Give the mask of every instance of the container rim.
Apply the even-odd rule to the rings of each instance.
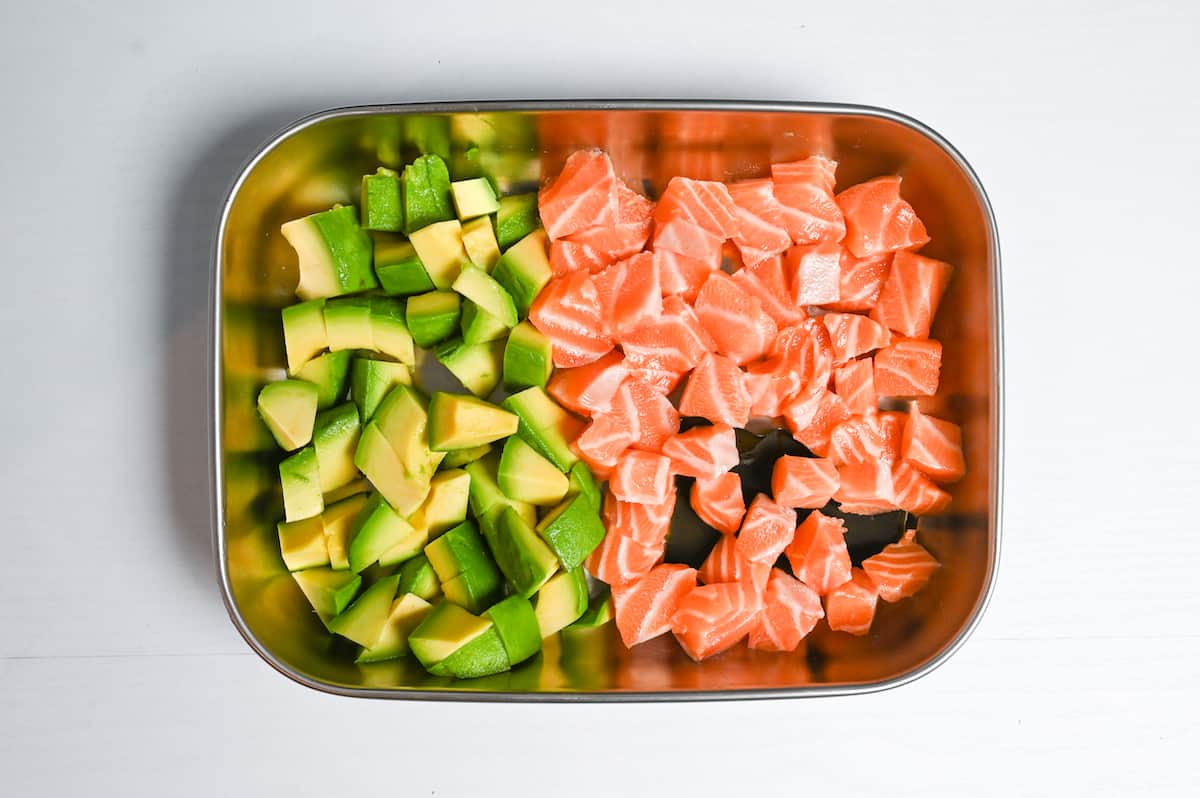
[[[209,303],[209,392],[212,402],[209,447],[213,549],[222,599],[233,625],[249,646],[273,669],[299,684],[323,693],[358,698],[511,703],[640,703],[778,699],[867,694],[893,689],[928,675],[956,653],[976,629],[991,600],[998,572],[1002,537],[1004,450],[1004,377],[1001,260],[996,219],[988,195],[970,163],[939,132],[912,117],[883,107],[855,104],[764,101],[678,100],[594,100],[501,100],[375,104],[338,107],[305,115],[267,139],[239,170],[222,203],[212,252]],[[224,467],[220,452],[223,438],[223,404],[221,332],[223,326],[221,256],[224,249],[226,227],[233,203],[253,168],[286,139],[307,128],[332,119],[388,114],[413,114],[612,110],[619,111],[687,111],[791,113],[872,117],[900,124],[928,138],[942,149],[966,175],[985,212],[992,269],[993,354],[996,378],[990,399],[995,409],[991,431],[997,447],[990,488],[995,499],[993,554],[980,597],[970,618],[939,653],[911,670],[882,681],[860,684],[747,689],[679,691],[569,691],[527,692],[364,688],[348,687],[311,678],[278,659],[251,632],[234,599],[228,569],[224,519]]]

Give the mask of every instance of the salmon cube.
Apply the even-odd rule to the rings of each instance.
[[[660,454],[632,449],[628,449],[618,459],[609,480],[609,489],[616,498],[624,501],[645,504],[658,505],[666,501],[673,485],[671,477],[670,460]]]
[[[734,429],[727,424],[716,424],[711,426],[696,427],[674,435],[664,442],[661,452],[670,458],[675,473],[700,478],[713,479],[730,470],[740,462]]]
[[[669,532],[676,499],[676,493],[673,485],[665,501],[657,505],[633,503],[620,500],[610,491],[606,493],[603,506],[603,516],[608,533],[625,536],[648,548],[662,549],[665,545]]]
[[[804,637],[808,635],[824,615],[819,595],[802,582],[790,576],[780,569],[771,569],[764,593],[763,606],[756,623],[750,630],[748,644],[750,648],[769,651],[794,651]]]
[[[949,282],[953,269],[949,264],[907,252],[897,252],[893,259],[890,271],[871,313],[871,318],[907,338],[927,338],[942,296]]]
[[[603,412],[611,407],[612,400],[629,373],[622,352],[614,351],[591,363],[568,369],[556,369],[549,380],[546,390],[560,405],[578,414],[589,417],[596,412]]]
[[[776,502],[785,507],[815,509],[823,507],[831,500],[839,485],[839,477],[835,466],[829,459],[800,457],[785,455],[776,460],[772,473],[772,493]]]
[[[599,150],[579,150],[569,156],[558,176],[546,187],[539,192],[538,201],[540,217],[549,237],[555,239],[592,227],[611,225],[616,221],[616,213],[619,203],[618,184],[612,164],[607,154]]]
[[[923,414],[915,403],[904,428],[901,449],[903,458],[936,482],[952,482],[962,478],[965,473],[965,462],[963,454],[961,429],[955,424]]]
[[[793,301],[798,306],[823,304],[837,301],[839,297],[839,286],[841,247],[832,241],[817,244],[800,246],[794,246],[785,253],[783,263],[784,271],[790,277]]]
[[[845,526],[841,519],[826,516],[818,511],[814,511],[797,527],[794,538],[784,551],[794,575],[820,595],[825,595],[851,577],[851,562],[844,538]]]
[[[846,632],[858,636],[867,635],[873,622],[877,601],[877,589],[870,576],[860,568],[854,568],[849,580],[831,591],[825,598],[825,609],[826,621],[832,630]]]
[[[737,474],[729,472],[712,479],[697,478],[689,497],[692,508],[702,521],[728,536],[734,534],[740,526],[746,510],[740,479]]]
[[[613,586],[620,585],[633,580],[649,572],[663,558],[664,550],[661,546],[643,546],[629,537],[610,533],[589,556],[585,563],[587,570],[592,576]]]
[[[885,546],[881,552],[865,559],[862,568],[876,588],[879,597],[887,602],[895,602],[915,594],[925,585],[941,565],[924,547],[915,542],[915,530],[908,530],[899,542]]]
[[[893,466],[892,479],[893,501],[897,507],[915,515],[922,515],[940,512],[948,507],[952,497],[924,474],[906,461],[901,461]]]
[[[705,584],[710,584],[748,580],[760,593],[765,588],[772,566],[771,562],[751,562],[738,553],[735,538],[729,535],[723,535],[717,542],[699,569],[699,578]]]
[[[744,382],[743,374],[734,362],[723,356],[706,353],[688,378],[679,405],[681,415],[705,418],[714,424],[723,424],[733,427],[744,427],[750,416],[750,397]]]
[[[897,176],[884,176],[852,186],[836,196],[835,200],[842,212],[846,230],[843,244],[854,256],[861,258],[883,253],[921,247],[930,240],[923,224],[909,203],[902,198],[900,192],[901,178]]]
[[[616,626],[625,645],[631,647],[671,631],[671,621],[677,610],[679,600],[696,587],[696,570],[681,564],[662,564],[654,567],[647,573],[639,578],[613,587],[612,593]]]
[[[874,370],[872,358],[865,358],[849,362],[834,369],[834,392],[841,396],[852,413],[866,413],[876,411],[878,402],[874,381]]]
[[[796,514],[794,510],[781,506],[764,494],[758,494],[750,504],[737,537],[737,552],[748,561],[773,563],[791,542],[796,531]]]
[[[874,379],[876,392],[880,396],[912,397],[919,396],[932,396],[936,394],[940,378],[942,347],[937,340],[913,340],[903,339],[880,350],[874,355]]]
[[[654,215],[655,220],[660,226],[674,219],[683,219],[701,227],[723,240],[733,237],[737,231],[736,207],[725,184],[717,181],[697,180],[678,176],[670,179],[658,202]]]
[[[761,595],[749,580],[701,585],[684,595],[679,601],[672,622],[672,631],[683,649],[693,660],[700,661],[729,649],[745,638],[755,623],[762,604]]]

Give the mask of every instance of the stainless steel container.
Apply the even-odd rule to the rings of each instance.
[[[984,191],[966,161],[939,135],[912,119],[882,109],[836,105],[693,102],[553,102],[378,106],[333,110],[302,119],[267,143],[238,176],[225,203],[216,243],[213,291],[214,535],[221,590],[232,620],[249,645],[280,673],[318,690],[359,697],[553,701],[696,700],[808,696],[866,692],[901,685],[931,671],[957,648],[979,620],[996,575],[1000,529],[1002,449],[1000,267],[995,221]],[[533,188],[577,147],[604,147],[626,181],[656,191],[672,174],[727,180],[763,175],[771,163],[822,153],[839,161],[839,187],[889,172],[903,176],[903,189],[933,237],[923,252],[957,267],[932,334],[945,344],[942,388],[929,407],[963,426],[968,472],[946,513],[921,519],[921,539],[944,566],[925,589],[911,600],[881,605],[871,634],[860,639],[819,629],[792,655],[736,649],[698,665],[689,660],[669,636],[627,651],[612,627],[550,639],[543,654],[506,674],[463,682],[431,676],[410,660],[359,667],[320,624],[281,562],[274,527],[280,512],[276,465],[280,456],[255,414],[255,393],[265,381],[281,376],[284,360],[278,309],[294,300],[295,258],[279,232],[280,223],[338,202],[351,202],[359,176],[381,164],[397,165],[421,147],[458,156],[466,143],[478,144],[482,161],[506,189]]]

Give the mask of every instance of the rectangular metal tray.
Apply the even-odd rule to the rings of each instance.
[[[331,110],[302,119],[267,142],[236,178],[222,212],[214,253],[212,306],[213,494],[215,550],[223,599],[238,631],[264,660],[287,677],[318,690],[357,697],[523,701],[645,701],[762,698],[848,694],[895,687],[928,673],[956,650],[979,620],[998,569],[1002,452],[1000,261],[995,221],[983,188],[965,160],[941,136],[909,117],[877,108],[804,103],[571,101],[372,106]],[[296,259],[279,232],[280,223],[339,202],[352,202],[359,177],[382,163],[395,166],[422,147],[458,151],[469,141],[480,146],[483,161],[505,189],[532,189],[576,148],[597,146],[610,152],[621,178],[656,191],[673,175],[728,180],[764,175],[770,164],[820,153],[838,160],[839,187],[882,174],[900,174],[904,192],[933,236],[923,253],[952,263],[957,268],[932,334],[945,344],[942,389],[927,407],[963,426],[968,472],[946,513],[921,519],[921,539],[944,566],[916,598],[881,606],[871,634],[860,639],[819,628],[795,654],[758,653],[741,646],[704,663],[694,664],[668,636],[627,651],[611,627],[549,639],[544,653],[507,674],[461,682],[431,676],[410,660],[361,666],[325,631],[282,564],[273,525],[281,514],[276,468],[280,455],[256,416],[255,397],[263,382],[281,376],[284,360],[278,309],[294,300]]]

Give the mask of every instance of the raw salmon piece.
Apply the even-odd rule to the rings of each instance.
[[[846,226],[842,212],[835,200],[831,184],[820,178],[794,176],[779,173],[774,175],[775,182],[774,193],[779,202],[791,212],[784,217],[785,225],[793,242],[799,244],[822,242],[836,243],[842,240],[846,232]]]
[[[839,365],[867,353],[889,345],[891,336],[887,328],[867,317],[859,314],[833,312],[819,318],[829,332],[833,355],[833,364]]]
[[[748,646],[753,649],[772,651],[794,651],[802,639],[808,635],[824,615],[819,595],[805,584],[777,568],[773,568],[770,572],[763,598],[763,605],[756,624],[749,633]]]
[[[652,387],[658,392],[664,395],[669,395],[682,381],[683,373],[646,365],[628,368],[629,378]]]
[[[659,263],[661,289],[664,296],[677,295],[690,302],[694,300],[705,280],[717,267],[710,261],[694,258],[667,250],[656,250],[655,254]]]
[[[774,500],[784,507],[815,509],[823,507],[831,500],[839,485],[839,477],[836,467],[830,460],[823,458],[810,458],[785,455],[778,458],[773,466],[771,483]]]
[[[939,512],[949,507],[951,496],[919,470],[904,460],[894,464],[892,472],[893,500],[897,507],[915,515],[922,515]]]
[[[563,277],[552,280],[539,294],[530,308],[529,320],[536,328],[550,339],[553,345],[553,362],[556,367],[567,368],[578,366],[595,361],[612,350],[612,340],[604,331],[596,287],[586,272],[574,272]]]
[[[725,184],[717,181],[696,180],[678,176],[670,179],[658,202],[654,215],[656,223],[661,225],[672,219],[683,219],[700,226],[722,239],[731,238],[737,231],[736,207]]]
[[[852,186],[835,197],[844,217],[846,232],[844,243],[854,256],[861,258],[880,253],[921,247],[930,240],[924,226],[909,203],[902,199],[900,193],[901,178],[897,176],[884,176]]]
[[[843,512],[861,515],[874,515],[898,509],[894,501],[894,488],[891,465],[881,460],[854,460],[838,465],[839,487],[833,497]]]
[[[750,408],[750,398],[743,381],[743,374],[733,361],[720,355],[706,353],[689,376],[680,399],[679,407],[680,415],[702,417],[715,424],[726,424],[732,427],[744,427],[749,420]]]
[[[699,478],[695,481],[690,496],[690,502],[693,509],[706,524],[727,535],[731,535],[737,531],[740,526],[746,510],[740,479],[737,474],[729,472],[712,479]]]
[[[885,442],[882,428],[880,426],[877,412],[873,409],[866,414],[854,416],[834,426],[830,433],[829,457],[836,467],[848,463],[860,463],[882,461]]]
[[[774,418],[782,414],[784,406],[790,402],[803,388],[805,383],[800,364],[793,359],[781,358],[773,358],[768,360],[750,364],[747,368],[743,380],[751,399],[750,415]]]
[[[593,413],[607,410],[611,405],[612,399],[628,374],[623,355],[618,351],[613,351],[591,363],[568,369],[555,369],[547,385],[546,391],[562,406],[578,414],[590,417]]]
[[[744,638],[754,624],[762,603],[761,597],[749,580],[698,586],[679,599],[676,612],[672,620],[672,630],[684,651],[695,661],[700,661],[730,648]]]
[[[696,570],[681,564],[663,564],[656,566],[643,576],[627,583],[614,586],[612,591],[615,619],[618,630],[625,645],[631,647],[671,631],[671,620],[675,613],[680,598],[696,587]]]
[[[648,225],[652,223],[656,203],[618,179],[616,190],[618,202],[616,216],[617,225],[632,224],[641,224]]]
[[[746,266],[733,274],[733,278],[747,294],[759,300],[764,311],[776,322],[777,326],[788,326],[804,321],[807,316],[803,308],[793,304],[782,267],[782,259],[776,256],[764,260],[752,266]]]
[[[927,338],[942,296],[949,282],[953,269],[949,264],[907,252],[898,252],[894,256],[890,270],[871,313],[871,318],[900,334],[909,338]]]
[[[764,494],[758,494],[750,504],[737,537],[737,553],[749,561],[772,564],[791,542],[796,530],[796,514],[794,510],[781,506]]]
[[[605,323],[605,330],[611,335],[616,337],[662,315],[662,297],[656,256],[652,253],[641,253],[612,264],[593,277],[598,296],[601,316]]]
[[[891,267],[893,253],[884,253],[857,259],[848,249],[843,248],[839,260],[839,298],[836,302],[823,304],[826,309],[837,311],[850,312],[871,310],[875,305]]]
[[[603,517],[609,534],[616,534],[631,538],[643,546],[661,549],[665,544],[669,532],[676,499],[676,494],[673,485],[665,501],[658,505],[643,504],[621,501],[611,492],[606,492],[603,507]]]
[[[815,155],[798,161],[771,164],[771,172],[773,179],[777,182],[803,182],[810,183],[828,192],[832,192],[835,186],[837,162],[819,155]]]
[[[792,242],[784,219],[788,211],[777,199],[774,192],[774,181],[767,178],[737,182],[729,185],[729,192],[737,208],[738,232],[732,237],[745,265],[754,265],[785,250]]]
[[[814,397],[803,397],[790,403],[783,408],[783,416],[795,438],[818,456],[824,456],[828,451],[831,432],[834,426],[850,418],[850,412],[843,399],[833,392],[823,389]]]
[[[797,527],[794,538],[784,551],[796,578],[821,595],[825,595],[839,585],[851,578],[851,563],[844,537],[845,529],[843,520],[827,516],[815,510]]]
[[[736,543],[737,539],[731,535],[723,535],[717,542],[699,569],[699,578],[703,584],[715,584],[724,582],[749,581],[760,594],[765,589],[772,566],[771,562],[752,562],[744,558],[737,550]]]
[[[840,246],[829,241],[810,245],[800,245],[792,247],[784,254],[783,268],[790,280],[793,301],[796,306],[821,305],[838,301],[840,294]]]
[[[716,351],[730,357],[735,363],[742,364],[761,357],[769,348],[774,339],[773,330],[760,324],[760,319],[769,319],[758,300],[747,293],[728,275],[716,270],[710,274],[700,290],[695,302],[695,312],[700,322],[716,344]]]
[[[877,409],[877,398],[874,383],[873,363],[869,357],[859,360],[850,362],[834,370],[835,392],[844,399],[851,413],[864,413]]]
[[[716,343],[701,323],[692,305],[680,296],[665,296],[663,300],[663,311],[664,317],[677,318],[683,323],[691,337],[695,339],[705,351],[716,352]]]
[[[862,568],[875,586],[879,597],[889,603],[912,596],[925,585],[940,565],[925,548],[915,542],[915,530],[908,530],[899,542],[887,546],[879,553],[863,560]]]
[[[669,251],[703,262],[712,270],[720,267],[723,238],[710,232],[703,227],[681,218],[675,218],[658,224],[654,231],[652,248],[656,251]]]
[[[667,397],[655,386],[630,378],[622,390],[627,390],[636,417],[635,426],[637,430],[637,436],[633,444],[635,448],[656,452],[661,450],[665,442],[679,432],[680,417],[678,412]]]
[[[703,355],[714,348],[715,344],[701,325],[692,309],[682,300],[677,297],[667,297],[663,302],[663,314],[661,318],[646,323],[634,330],[623,334],[619,340],[625,353],[627,365],[633,368],[645,368],[682,374],[692,369],[700,360]]]
[[[670,458],[675,473],[698,478],[714,479],[738,465],[740,459],[733,428],[725,424],[715,424],[711,426],[698,427],[673,435],[661,447],[662,454]]]
[[[917,340],[901,339],[878,351],[874,356],[874,375],[876,392],[880,396],[910,397],[915,396],[933,396],[937,392],[940,376],[942,348],[941,343],[933,339]]]
[[[580,243],[567,239],[561,239],[551,242],[549,250],[549,262],[556,278],[575,271],[596,272],[613,263],[616,259],[608,256],[586,243]]]
[[[835,631],[841,631],[860,636],[867,634],[874,619],[877,597],[877,590],[871,578],[861,568],[854,568],[849,580],[831,591],[825,598],[825,610],[826,620],[830,628]]]
[[[590,423],[572,444],[573,451],[588,464],[593,471],[608,471],[615,466],[620,456],[636,439],[635,431],[630,429],[628,424],[611,414],[599,412],[592,416]]]
[[[609,226],[595,227],[572,234],[570,240],[590,247],[607,259],[609,263],[628,257],[642,250],[648,239],[651,229],[654,203],[631,189],[622,182],[617,180],[616,192],[618,201],[615,224]]]
[[[612,164],[607,154],[598,150],[578,150],[568,157],[560,174],[546,187],[539,192],[538,201],[540,217],[549,237],[555,239],[592,227],[612,225],[615,221],[618,204],[618,184]]]
[[[633,580],[647,573],[662,560],[664,552],[663,547],[646,547],[627,537],[615,534],[607,534],[602,542],[589,556],[585,564],[588,572],[594,577],[615,587]]]
[[[902,455],[904,459],[935,481],[944,483],[958,481],[965,473],[965,462],[963,454],[961,429],[958,425],[923,414],[915,402],[904,428],[901,447]]]
[[[660,454],[640,450],[628,449],[618,459],[609,480],[608,486],[610,491],[617,499],[630,502],[655,505],[660,505],[666,500],[671,491],[673,484],[670,467],[670,460]]]

